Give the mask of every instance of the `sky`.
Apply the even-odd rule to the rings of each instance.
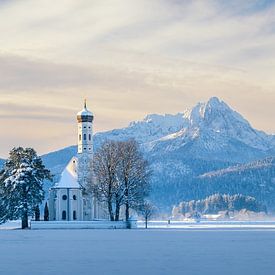
[[[60,0],[56,1],[36,0],[0,0],[0,157],[6,157],[13,146],[33,146],[40,154],[59,149],[76,143],[76,113],[82,108],[84,98],[87,98],[89,108],[95,115],[94,128],[95,132],[108,130],[127,126],[130,121],[139,120],[151,113],[177,113],[216,96],[228,103],[232,108],[240,113],[257,129],[275,134],[275,1],[259,0],[193,0]]]

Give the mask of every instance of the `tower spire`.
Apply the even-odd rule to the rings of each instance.
[[[86,110],[87,106],[87,99],[85,97],[84,102],[84,107]]]

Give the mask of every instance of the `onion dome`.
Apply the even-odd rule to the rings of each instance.
[[[87,105],[86,100],[85,98],[84,105],[84,109],[77,113],[77,121],[80,122],[93,122],[93,117],[94,119],[92,112],[91,112],[87,109]]]

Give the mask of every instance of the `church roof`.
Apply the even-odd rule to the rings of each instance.
[[[77,113],[77,116],[93,116],[92,112],[91,112],[86,108],[83,109]]]
[[[85,99],[84,103],[84,107],[81,111],[77,113],[77,116],[93,116],[92,112],[90,112],[87,108],[87,103]]]
[[[77,170],[77,158],[75,157],[74,156],[63,171],[60,179],[53,187],[54,188],[77,188],[77,189],[81,188],[80,184],[78,183]]]

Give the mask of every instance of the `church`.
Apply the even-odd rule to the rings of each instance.
[[[99,202],[89,191],[87,193],[88,181],[92,179],[93,142],[93,124],[94,116],[87,108],[87,104],[85,99],[83,110],[77,113],[78,141],[78,149],[77,156],[73,157],[62,172],[60,180],[49,190],[49,219],[52,221],[89,221],[99,219],[107,219],[108,215],[106,209],[103,204]]]

